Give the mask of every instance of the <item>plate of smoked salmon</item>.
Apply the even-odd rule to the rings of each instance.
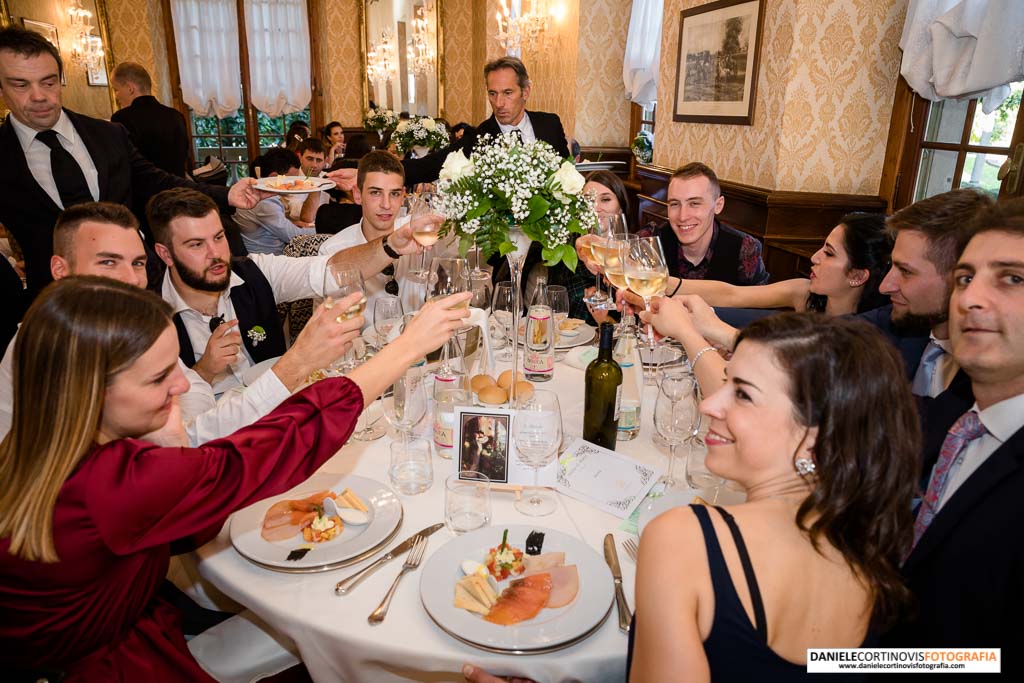
[[[421,569],[420,594],[425,609],[436,624],[454,638],[480,649],[507,654],[539,654],[567,647],[588,637],[604,622],[614,603],[614,587],[612,575],[601,555],[577,538],[558,531],[526,526],[511,526],[506,529],[487,527],[456,538],[434,552]]]
[[[231,520],[230,535],[233,546],[240,554],[256,564],[275,570],[300,573],[324,571],[352,564],[371,555],[392,539],[400,527],[403,515],[402,503],[391,488],[374,480],[352,475],[318,474],[288,492],[256,503],[235,513]]]

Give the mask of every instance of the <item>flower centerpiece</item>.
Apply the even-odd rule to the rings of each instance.
[[[631,151],[639,162],[644,163],[650,163],[653,156],[653,134],[648,131],[640,130],[632,142],[631,147]]]
[[[495,253],[505,256],[522,247],[510,239],[510,229],[515,225],[528,239],[541,243],[543,259],[549,267],[562,262],[573,272],[579,260],[570,236],[587,233],[596,222],[592,199],[581,192],[585,182],[571,161],[562,159],[547,142],[539,141],[523,143],[510,134],[492,138],[484,135],[468,159],[462,151],[449,153],[441,170],[437,186],[440,208],[446,220],[443,233],[453,232],[460,237],[460,253],[465,254],[474,241],[485,258]]]
[[[420,152],[437,150],[449,144],[449,134],[444,124],[440,123],[429,117],[423,116],[399,121],[391,138],[400,156],[415,148]]]
[[[394,129],[398,123],[399,119],[397,114],[391,110],[383,108],[369,108],[364,116],[363,122],[365,127],[382,134],[386,131]]]

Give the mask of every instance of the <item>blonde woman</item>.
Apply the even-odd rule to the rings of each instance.
[[[177,441],[175,398],[189,387],[177,366],[177,339],[169,305],[150,292],[99,277],[70,277],[51,284],[32,305],[20,329],[14,352],[14,411],[11,431],[0,444],[0,659],[10,669],[34,676],[64,674],[69,680],[210,681],[187,651],[177,610],[157,596],[173,542],[202,542],[216,532],[231,512],[289,488],[309,477],[346,442],[361,411],[412,363],[448,339],[467,313],[454,307],[471,297],[467,292],[424,306],[399,338],[347,377],[322,380],[299,392],[255,424],[196,448],[165,447],[137,438],[155,431],[157,440]],[[363,322],[360,316],[339,323],[337,334],[350,341],[358,334]],[[338,301],[342,310],[356,303],[357,294]],[[322,305],[313,317],[332,314]]]

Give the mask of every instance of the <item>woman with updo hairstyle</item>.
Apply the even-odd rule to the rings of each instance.
[[[707,396],[699,408],[708,422],[706,467],[716,475],[739,483],[746,491],[745,503],[725,507],[696,505],[673,508],[651,521],[642,532],[637,568],[635,625],[631,636],[629,681],[804,680],[808,648],[853,648],[871,645],[877,635],[897,621],[912,598],[899,573],[901,559],[913,536],[911,504],[918,482],[919,421],[909,386],[902,380],[903,363],[881,334],[866,323],[812,313],[784,313],[751,323],[741,333],[726,376],[703,373],[701,383]],[[682,307],[670,305],[641,316],[666,336],[676,333]],[[698,371],[704,360],[692,359]]]
[[[327,151],[327,155],[325,161],[325,168],[331,168],[336,160],[343,158],[345,154],[346,145],[344,129],[341,123],[337,121],[333,121],[324,126],[321,132],[324,144]]]
[[[135,681],[213,681],[192,657],[182,634],[181,613],[157,594],[167,572],[172,543],[178,553],[214,538],[230,513],[287,490],[309,478],[347,442],[360,412],[413,363],[446,341],[463,323],[469,292],[426,304],[392,343],[347,376],[324,379],[301,389],[256,423],[196,448],[187,447],[176,398],[190,387],[178,362],[178,343],[170,305],[151,292],[109,278],[67,277],[49,285],[32,304],[18,333],[13,353],[13,412],[10,432],[0,442],[0,659],[14,680]],[[345,311],[363,295],[359,293],[319,306],[309,324],[337,325],[326,330],[336,342],[349,343],[361,332],[362,315],[344,321],[329,309],[332,304]]]

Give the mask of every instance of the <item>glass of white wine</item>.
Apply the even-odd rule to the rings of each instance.
[[[623,214],[603,215],[599,215],[589,241],[591,257],[593,261],[602,267],[607,266],[610,260],[614,267],[618,257],[617,242],[629,235]],[[596,292],[584,301],[593,308],[602,309],[615,309],[614,295],[603,293],[601,275],[596,275]]]
[[[358,292],[362,295],[358,301],[344,310],[337,310],[336,319],[339,323],[363,314],[365,310],[367,302],[363,280],[359,269],[329,263],[325,270],[323,288],[324,296],[331,299],[332,312],[339,300],[351,294]],[[341,361],[332,366],[336,371],[347,372],[354,368],[357,363],[354,347],[345,353]]]
[[[416,195],[416,200],[413,204],[409,215],[413,223],[413,239],[424,248],[421,260],[421,271],[426,269],[427,264],[431,262],[430,255],[433,246],[439,239],[439,226],[436,222],[420,220],[424,217],[434,212],[433,206],[434,196],[433,192],[422,192]]]
[[[627,287],[643,299],[646,310],[650,311],[650,302],[652,298],[664,295],[668,277],[668,269],[659,237],[635,237],[620,245],[620,257]],[[652,327],[648,324],[647,345],[653,348],[656,344]]]

